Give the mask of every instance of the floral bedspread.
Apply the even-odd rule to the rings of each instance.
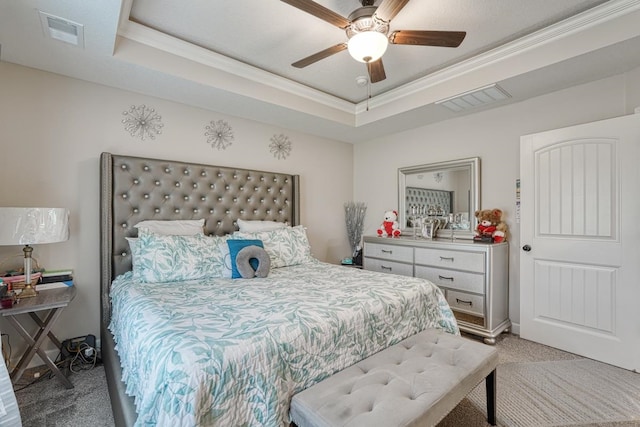
[[[112,285],[113,316],[110,326],[122,364],[127,393],[134,396],[138,414],[137,425],[180,426],[287,426],[289,422],[288,408],[292,395],[384,348],[427,328],[438,328],[454,334],[459,333],[455,319],[440,289],[423,279],[376,273],[317,262],[307,264],[273,269],[265,279],[212,279],[208,281],[153,284],[133,282],[131,272],[118,277]]]

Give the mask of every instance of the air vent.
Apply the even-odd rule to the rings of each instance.
[[[80,24],[55,16],[40,11],[40,17],[43,30],[45,36],[57,40],[80,47],[84,47],[84,26]]]
[[[474,90],[445,99],[436,102],[435,105],[441,105],[452,111],[457,112],[481,106],[512,97],[507,92],[496,84],[493,84],[479,89]]]

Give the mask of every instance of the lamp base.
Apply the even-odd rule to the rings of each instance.
[[[26,298],[35,297],[39,294],[38,293],[31,285],[27,285],[16,297],[18,299]]]

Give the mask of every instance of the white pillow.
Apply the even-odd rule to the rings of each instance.
[[[271,262],[271,268],[276,268],[312,262],[313,260],[306,232],[303,226],[299,225],[300,226],[281,228],[274,230],[251,233],[247,233],[238,231],[233,234],[233,238],[252,239],[263,241],[265,251],[269,254]]]
[[[197,220],[148,220],[142,221],[133,226],[139,229],[143,228],[153,233],[161,235],[193,235],[203,233],[204,219]]]
[[[238,219],[237,222],[240,232],[252,233],[266,231],[270,231],[282,228],[285,228],[289,226],[285,223],[273,221],[249,220]]]

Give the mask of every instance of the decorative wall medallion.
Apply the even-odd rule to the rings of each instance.
[[[292,147],[292,143],[286,135],[281,134],[279,135],[275,135],[271,138],[270,151],[276,159],[283,159],[287,158],[290,154]]]
[[[205,128],[206,130],[205,135],[207,138],[207,143],[211,144],[212,148],[225,149],[232,144],[234,137],[232,129],[227,122],[222,120],[214,121],[212,120]]]
[[[434,179],[436,183],[440,183],[442,181],[443,177],[443,172],[435,172],[433,175]]]
[[[161,116],[156,113],[155,109],[147,107],[143,104],[139,106],[131,106],[129,110],[122,113],[126,117],[122,120],[125,130],[129,132],[132,137],[137,137],[144,141],[146,137],[153,140],[156,135],[160,134],[163,124],[161,120]]]

